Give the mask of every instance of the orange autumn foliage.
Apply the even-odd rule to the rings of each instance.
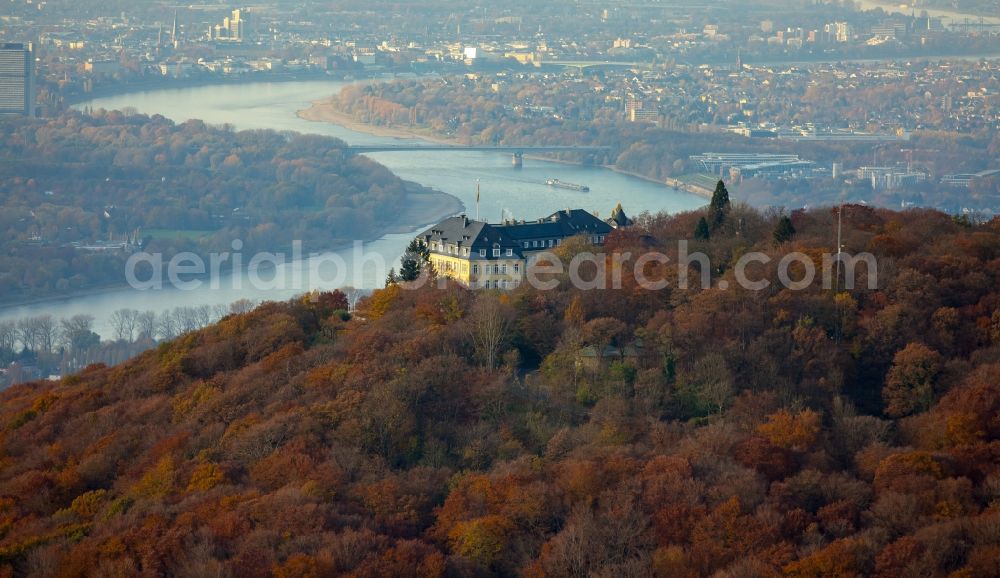
[[[812,410],[807,409],[795,414],[785,410],[767,416],[767,422],[758,426],[757,430],[773,444],[778,447],[788,449],[807,450],[814,442],[821,429],[821,422],[819,414]]]

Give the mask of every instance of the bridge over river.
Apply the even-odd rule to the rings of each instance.
[[[415,145],[366,145],[346,146],[345,150],[352,153],[359,154],[378,152],[394,152],[417,151],[421,152],[436,151],[465,151],[506,152],[512,153],[512,163],[515,168],[523,165],[523,154],[528,153],[555,152],[591,152],[612,150],[610,146],[576,146],[572,145],[536,146],[484,146],[444,145]]]

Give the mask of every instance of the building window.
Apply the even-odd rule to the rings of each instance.
[[[605,239],[605,237],[604,235],[600,235],[599,237],[599,241],[603,243]]]
[[[512,249],[510,248],[509,247],[506,251],[506,257],[507,255],[509,257],[513,255]]]
[[[538,245],[537,246],[538,241],[537,240],[533,240],[532,243],[532,247],[537,247]]]
[[[507,274],[507,264],[503,264],[501,267],[501,273],[503,274]]]
[[[513,266],[513,270],[515,274],[519,274],[520,270],[519,264],[517,263],[516,262]]]
[[[548,242],[548,247],[553,247],[554,245],[554,240],[550,239]]]
[[[494,274],[499,274],[499,266],[498,264],[494,264],[493,269]]]
[[[463,255],[465,256],[469,256],[469,250],[467,247],[463,249]]]
[[[479,267],[478,264],[473,264],[472,268],[472,272],[474,275],[478,275],[479,271]]]
[[[530,244],[528,241],[524,241],[524,248],[529,248]]]
[[[480,249],[479,252],[481,257],[486,257],[486,249]]]
[[[493,249],[493,256],[495,257],[499,257],[500,255],[500,247],[499,249],[498,247]]]

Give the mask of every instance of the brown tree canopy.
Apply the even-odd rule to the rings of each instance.
[[[777,262],[788,247],[817,259],[834,249],[836,222],[828,209],[793,213],[796,236],[779,248],[771,236],[778,217],[736,205],[725,221],[744,224],[738,232],[722,227],[698,248],[713,258],[711,286],[650,292],[627,283],[619,289],[581,291],[564,282],[549,292],[523,287],[502,294],[472,291],[452,284],[414,289],[395,284],[357,303],[352,318],[345,294],[316,295],[243,309],[115,367],[95,365],[57,382],[28,383],[0,392],[0,576],[656,576],[990,576],[996,574],[1000,388],[1000,227],[977,225],[929,211],[894,212],[855,206],[844,210],[845,251],[872,250],[878,259],[877,284],[869,288],[863,266],[853,287],[837,293],[818,284],[793,292],[778,284]],[[676,274],[674,246],[703,212],[676,215],[642,215],[632,231],[613,234],[608,245],[638,255],[649,245],[672,254],[660,273]],[[752,277],[773,282],[760,292],[740,289],[732,266],[747,251],[762,251],[773,259],[752,271]],[[601,364],[583,363],[588,345],[619,348]]]

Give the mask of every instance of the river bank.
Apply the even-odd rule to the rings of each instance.
[[[405,211],[400,211],[392,222],[359,240],[365,243],[371,243],[387,235],[414,234],[420,231],[423,227],[431,225],[449,216],[460,213],[465,210],[464,204],[455,196],[428,188],[414,182],[406,181],[407,193],[405,204]],[[26,299],[0,300],[0,318],[4,312],[24,307],[59,303],[85,297],[98,296],[113,293],[130,287],[124,280],[125,271],[122,271],[123,281],[96,286],[64,293],[40,296]],[[351,248],[354,240],[332,243],[318,253],[335,252]],[[233,273],[232,268],[228,268],[223,264],[222,273],[228,275]],[[281,255],[277,247],[271,250]],[[206,273],[201,279],[209,278]]]
[[[455,196],[415,182],[404,180],[407,191],[407,195],[401,207],[394,208],[395,218],[384,226],[363,236],[360,241],[370,243],[389,235],[397,235],[414,233],[449,216],[457,214],[465,210],[463,202]],[[218,86],[229,86],[258,83],[306,82],[320,80],[337,80],[321,74],[291,75],[293,74],[272,75],[264,81],[261,77],[228,79],[186,79],[168,82],[158,81],[146,84],[120,85],[86,95],[73,105],[89,102],[92,98],[128,95],[149,91],[185,90]],[[0,316],[20,308],[72,301],[76,299],[110,294],[130,288],[125,282],[123,270],[122,281],[97,285],[82,289],[25,298],[4,299],[0,296]],[[319,252],[334,252],[350,248],[354,244],[352,240],[332,243]],[[227,274],[233,273],[224,268],[223,272]],[[354,82],[367,82],[363,79]]]
[[[631,177],[602,167],[534,160],[520,169],[512,169],[509,156],[485,151],[421,151],[375,153],[370,156],[407,183],[419,183],[421,189],[408,184],[411,195],[384,209],[389,218],[367,235],[360,257],[354,247],[330,240],[324,247],[303,247],[304,257],[322,249],[340,258],[322,256],[290,263],[287,248],[282,272],[288,283],[264,287],[254,283],[245,268],[226,277],[216,286],[205,283],[193,291],[182,291],[168,285],[161,292],[137,291],[125,285],[47,296],[43,304],[0,306],[0,321],[47,314],[56,319],[82,314],[95,316],[95,331],[110,340],[115,334],[110,320],[117,309],[151,310],[158,314],[189,306],[226,306],[239,299],[283,301],[305,291],[348,285],[366,289],[382,288],[388,268],[396,264],[417,231],[466,208],[491,221],[509,216],[532,219],[570,206],[604,214],[621,202],[629,214],[691,211],[706,204],[704,198],[670,188],[650,179]],[[367,80],[345,81],[322,79],[297,82],[216,83],[176,90],[168,88],[134,92],[137,87],[121,87],[120,95],[79,102],[74,108],[117,110],[129,107],[141,114],[157,114],[180,123],[194,116],[213,126],[230,125],[236,130],[278,130],[333,137],[352,145],[399,145],[398,137],[443,140],[427,134],[390,127],[395,137],[372,136],[370,128],[350,121],[357,131],[329,122],[311,122],[296,113],[318,99],[335,95],[346,86]],[[553,188],[544,184],[550,178],[590,185],[589,193]],[[297,284],[295,271],[301,271],[303,284]],[[477,190],[481,186],[481,201],[477,204]]]
[[[433,133],[429,130],[409,127],[389,127],[369,124],[358,120],[352,116],[337,109],[330,98],[312,102],[309,108],[297,111],[297,116],[307,121],[331,123],[354,131],[376,136],[403,139],[419,139],[443,145],[463,145],[456,139],[449,139]],[[661,180],[639,173],[618,168],[613,165],[600,165],[601,167],[620,174],[648,182],[666,186],[702,197],[711,198],[713,191],[691,184],[669,178]],[[581,163],[537,155],[526,155],[526,157],[562,164],[577,165]]]
[[[340,111],[333,106],[332,98],[328,98],[311,102],[310,107],[296,112],[298,117],[311,122],[320,122],[334,124],[352,131],[383,137],[402,139],[419,139],[443,145],[459,145],[464,144],[455,139],[449,139],[435,134],[428,130],[423,130],[415,128],[391,127],[375,125],[363,122],[346,113]]]
[[[613,171],[631,177],[661,184],[702,197],[710,199],[713,195],[714,191],[675,179],[667,178],[662,181],[633,172],[622,169],[609,165],[603,167]]]
[[[450,194],[425,187],[416,183],[407,182],[408,192],[406,199],[406,212],[399,214],[394,224],[381,234],[365,241],[372,241],[387,234],[415,233],[425,225],[432,225],[450,216],[463,212],[466,208],[461,200]]]

